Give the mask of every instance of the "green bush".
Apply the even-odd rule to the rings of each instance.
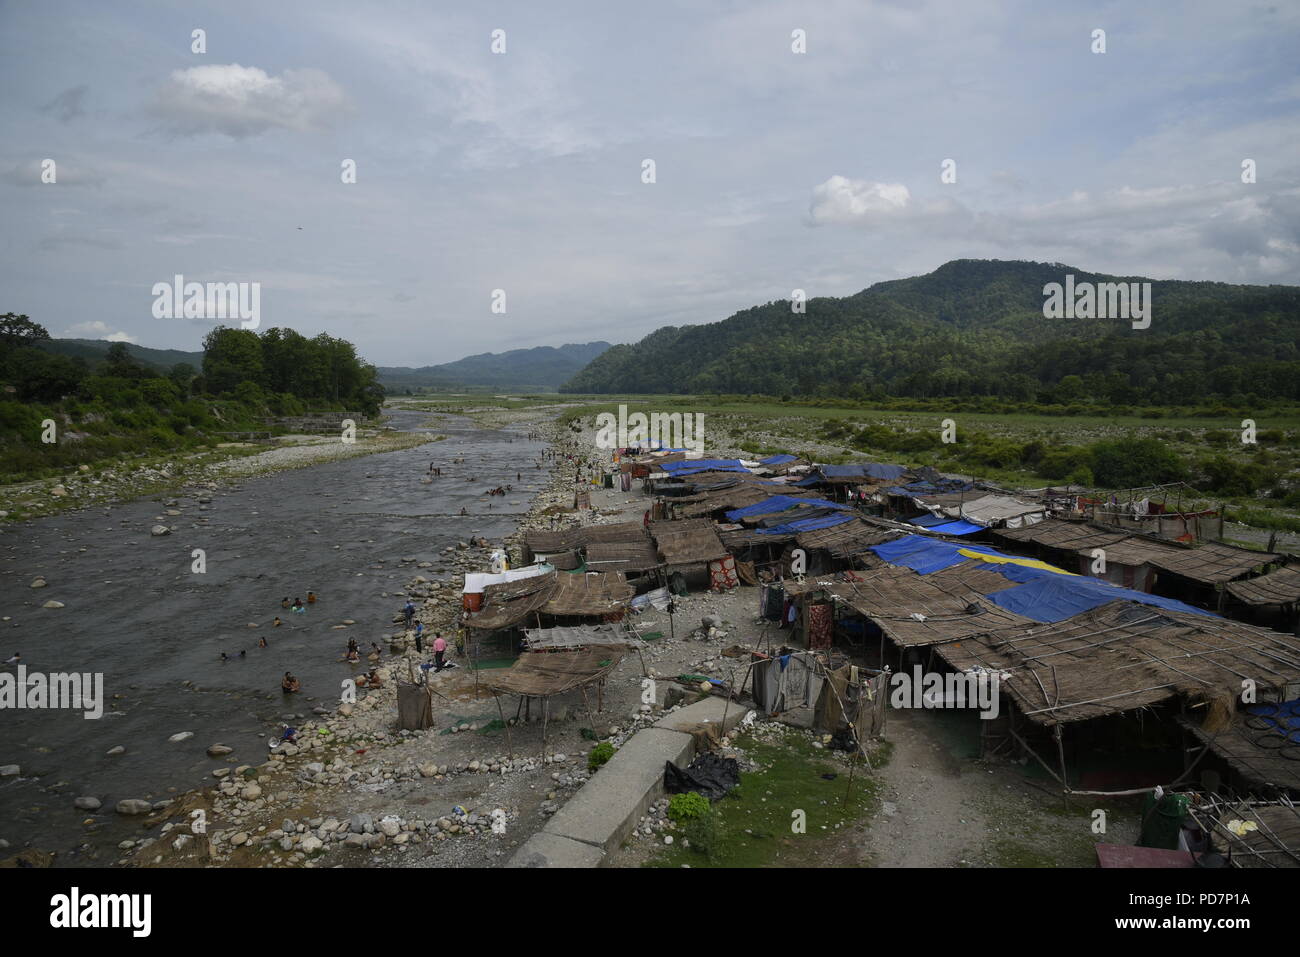
[[[683,822],[703,817],[711,812],[711,803],[708,798],[700,794],[691,792],[674,795],[670,801],[668,811],[669,818],[677,822]]]
[[[601,742],[594,747],[589,754],[588,759],[588,769],[594,771],[608,762],[613,755],[615,750],[611,742]]]

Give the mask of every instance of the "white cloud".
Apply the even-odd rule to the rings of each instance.
[[[230,64],[202,66],[175,71],[157,93],[153,108],[168,132],[185,135],[216,132],[241,140],[274,129],[308,131],[325,128],[349,108],[349,101],[342,89],[325,72],[314,69],[287,70],[277,78],[259,68]]]
[[[137,343],[137,338],[122,331],[113,331],[108,325],[101,321],[87,321],[70,327],[57,335],[58,338],[100,339],[115,342]]]
[[[910,202],[910,193],[905,185],[854,180],[834,174],[823,183],[814,187],[809,214],[813,224],[865,222],[906,209]]]

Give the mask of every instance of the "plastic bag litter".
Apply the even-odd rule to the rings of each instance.
[[[680,768],[670,762],[665,762],[664,781],[666,791],[671,794],[695,792],[714,800],[722,797],[740,782],[739,763],[733,758],[721,758],[711,752],[705,752],[696,757],[688,767]]]

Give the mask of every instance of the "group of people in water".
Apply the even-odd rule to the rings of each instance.
[[[281,606],[295,613],[303,614],[307,610],[301,598],[295,597],[291,603],[287,596],[282,599]],[[310,591],[307,594],[307,604],[315,604],[318,599],[314,592]],[[278,616],[276,621],[279,622]]]

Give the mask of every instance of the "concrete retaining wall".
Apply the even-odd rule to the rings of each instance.
[[[545,827],[526,842],[509,861],[508,867],[594,867],[603,864],[607,854],[621,844],[632,832],[649,805],[663,795],[663,767],[668,760],[680,767],[689,764],[696,752],[693,730],[713,723],[725,734],[738,724],[749,709],[712,696],[665,716],[652,727],[643,729],[629,739],[601,769],[548,822]]]

